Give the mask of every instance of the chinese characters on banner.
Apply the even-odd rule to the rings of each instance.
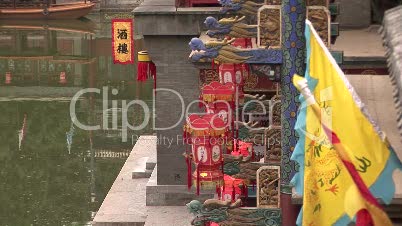
[[[131,64],[134,62],[133,55],[134,51],[133,34],[133,19],[112,19],[112,37],[113,59],[114,63],[125,64]]]

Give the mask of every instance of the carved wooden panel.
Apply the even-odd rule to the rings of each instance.
[[[280,75],[280,64],[279,66],[273,65],[250,65],[251,67],[251,72],[246,74],[247,75],[244,80],[244,91],[257,92],[274,91],[276,87],[274,82],[272,81],[268,75],[273,74],[272,77],[274,77],[278,75]],[[262,71],[258,71],[257,67]],[[261,67],[266,66],[265,69]]]
[[[327,0],[307,0],[306,5],[309,6],[323,6],[328,7],[329,5],[329,1]]]
[[[257,42],[259,47],[281,48],[281,6],[267,5],[269,6],[264,6],[259,9],[258,14],[258,31]]]
[[[250,73],[248,74],[247,75],[244,80],[244,89],[247,90],[252,90],[256,88],[259,81],[258,80],[258,76],[256,74]]]
[[[218,69],[200,69],[199,74],[200,83],[200,87],[204,87],[203,86],[210,83],[214,81],[218,81],[219,83],[219,78]]]
[[[280,208],[280,166],[261,166],[257,172],[257,208]]]
[[[250,65],[250,66],[252,73],[266,77],[270,80],[276,82],[280,82],[281,76],[281,65],[277,64],[252,64],[254,65]]]
[[[275,99],[271,100],[270,110],[269,115],[270,113],[269,120],[270,126],[280,126],[281,124],[281,102],[279,97],[278,97]]]
[[[254,66],[258,65],[252,65],[253,70],[252,68],[249,74],[248,71],[244,71],[244,91],[261,92],[271,92],[276,90],[276,86],[274,82],[270,78],[270,72],[273,77],[280,77],[280,65],[272,65],[268,66],[260,71],[254,70]],[[219,81],[219,75],[217,69],[199,69],[199,84],[201,88],[204,84],[208,84],[213,81]],[[259,68],[265,65],[259,65]]]
[[[264,162],[267,163],[271,163],[276,164],[281,162],[281,126],[270,126],[265,132],[265,151]]]
[[[322,6],[311,6],[307,7],[307,17],[309,21],[313,24],[313,26],[318,33],[320,37],[323,41],[325,45],[329,48],[331,43],[330,26],[331,22],[330,13],[328,9],[326,7]]]

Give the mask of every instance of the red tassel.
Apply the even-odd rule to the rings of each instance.
[[[197,176],[196,181],[197,181],[196,194],[199,195],[200,195],[200,171],[199,167],[200,169],[200,164],[197,164],[197,174],[196,172]]]
[[[156,68],[155,64],[151,61],[152,62],[141,62],[141,61],[137,63],[137,81],[143,82],[152,77],[154,80],[154,87],[156,90]]]
[[[374,223],[369,212],[365,209],[362,209],[357,212],[356,222],[356,226],[374,226]]]
[[[156,68],[155,64],[151,61],[149,64],[149,72],[150,72],[149,74],[153,77],[154,81],[154,94],[156,97],[156,86],[157,82],[156,84],[157,80],[156,73]]]
[[[153,79],[156,80],[156,66],[152,61],[150,62],[149,63],[149,75],[147,76],[152,76]]]
[[[222,172],[223,178],[225,178],[224,169],[224,162],[222,159],[221,163],[222,167]],[[225,180],[223,180],[222,189],[223,192],[225,192]]]
[[[187,171],[187,180],[188,180],[187,182],[188,190],[190,190],[192,186],[192,165],[191,161],[189,157],[186,157]]]
[[[232,201],[235,202],[236,201],[235,198],[236,196],[235,187],[236,186],[232,185]]]
[[[211,63],[211,67],[213,71],[214,70],[215,64],[214,59],[212,59]]]
[[[143,82],[147,80],[148,68],[148,62],[138,62],[137,65],[137,81]]]
[[[242,184],[242,188],[241,192],[243,197],[244,197],[244,201],[242,200],[243,201],[242,204],[243,208],[245,206],[247,206],[248,192],[248,188],[246,184]]]

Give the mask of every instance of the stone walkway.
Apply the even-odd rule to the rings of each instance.
[[[102,204],[93,221],[94,226],[181,226],[188,226],[192,216],[188,212],[186,206],[170,207],[146,207],[146,188],[149,178],[137,178],[133,179],[133,172],[141,170],[145,170],[147,163],[156,163],[156,136],[141,136],[137,142],[116,179]]]
[[[352,57],[368,57],[372,58],[385,57],[385,49],[383,48],[381,36],[378,32],[379,26],[372,26],[366,29],[352,30],[341,30],[339,36],[336,41],[335,45],[332,45],[331,49],[333,50],[344,51],[344,55],[345,59]]]
[[[111,226],[119,223],[132,226],[140,226],[144,225],[147,216],[147,212],[145,206],[145,189],[148,179],[146,178],[132,179],[132,172],[141,167],[145,168],[146,161],[149,156],[156,153],[156,138],[152,136],[141,136],[134,147],[107,195],[94,219],[94,226]]]

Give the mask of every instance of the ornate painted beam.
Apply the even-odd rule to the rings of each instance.
[[[202,40],[198,38],[194,38],[190,41],[189,45],[192,51],[189,57],[193,62],[203,62],[214,59],[222,63],[237,63],[260,64],[281,64],[283,60],[282,53],[281,49],[263,49],[265,48],[245,49],[239,48],[229,45],[235,41],[235,39],[219,41],[209,41],[204,44]]]
[[[230,201],[223,201],[210,199],[202,203],[196,200],[194,200],[187,204],[187,207],[190,213],[194,215],[191,225],[197,226],[201,226],[207,223],[212,222],[219,223],[220,225],[235,226],[248,226],[252,225],[257,226],[277,226],[286,225],[281,223],[281,218],[280,209],[273,208],[271,209],[249,208],[246,207],[242,208],[240,199],[233,203]]]

